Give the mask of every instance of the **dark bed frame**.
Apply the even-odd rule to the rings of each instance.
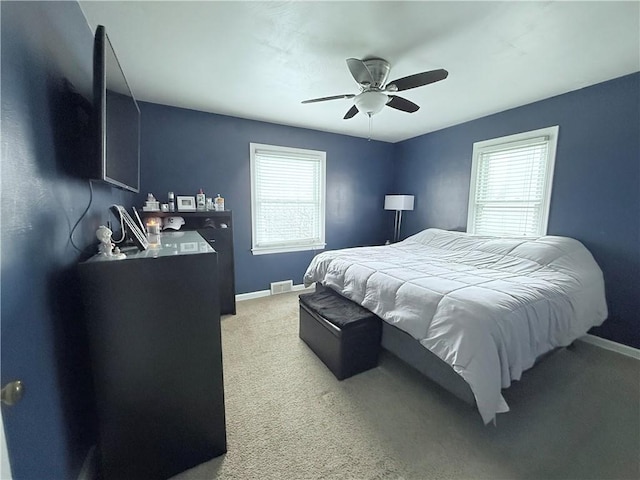
[[[476,406],[475,398],[468,383],[449,365],[424,347],[416,340],[407,333],[392,325],[382,321],[382,347],[416,370],[471,406]]]

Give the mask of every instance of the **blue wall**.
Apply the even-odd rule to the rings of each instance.
[[[233,211],[236,288],[237,294],[268,289],[270,282],[291,279],[297,284],[301,283],[304,272],[316,251],[253,256],[251,252],[250,169],[249,142],[327,151],[327,178],[326,231],[327,250],[383,242],[388,238],[391,213],[383,210],[384,196],[392,187],[394,145],[387,143],[195,111],[141,102],[142,121],[141,172],[141,193],[138,200],[141,205],[147,192],[152,192],[160,200],[166,202],[167,191],[173,191],[178,195],[194,195],[201,187],[209,197],[220,193],[225,199],[225,208]]]
[[[411,139],[396,145],[396,190],[416,195],[416,210],[405,216],[403,227],[404,234],[411,234],[427,227],[466,230],[468,199],[473,142],[559,124],[559,135],[548,230],[549,234],[573,237],[581,241],[593,254],[604,273],[610,317],[603,325],[590,333],[639,348],[640,342],[640,72],[576,91]]]
[[[80,312],[74,268],[82,254],[69,243],[70,230],[90,202],[89,183],[70,174],[85,158],[78,148],[86,140],[79,129],[77,105],[65,84],[65,78],[86,96],[91,91],[93,34],[76,2],[2,2],[1,9],[2,112],[1,281],[1,384],[21,378],[25,385],[25,396],[19,404],[2,410],[14,479],[69,479],[76,478],[90,446],[96,443],[94,402],[85,332]],[[108,206],[112,203],[131,204],[132,196],[95,183],[92,207],[73,235],[78,248],[95,251],[95,229],[108,219]]]

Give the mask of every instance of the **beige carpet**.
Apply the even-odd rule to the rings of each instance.
[[[222,330],[228,453],[181,474],[174,479],[349,479],[378,480],[503,478],[556,479],[587,479],[640,478],[640,362],[581,342],[549,356],[504,393],[512,412],[498,416],[497,427],[483,425],[478,413],[387,353],[382,356],[379,367],[340,382],[298,337],[298,310],[296,292],[237,303],[238,315],[223,317]]]

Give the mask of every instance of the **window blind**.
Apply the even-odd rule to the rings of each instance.
[[[472,220],[471,231],[476,234],[496,236],[538,236],[545,233],[548,210],[548,202],[550,183],[548,174],[550,151],[550,136],[543,136],[516,141],[489,145],[479,148],[475,159],[476,163],[475,191],[472,198]]]
[[[253,253],[267,253],[324,247],[324,156],[316,152],[291,149],[277,150],[278,146],[271,148],[255,148],[252,155],[253,207]]]

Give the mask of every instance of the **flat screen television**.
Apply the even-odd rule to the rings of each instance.
[[[96,150],[91,177],[132,192],[139,192],[139,169],[140,111],[109,39],[104,26],[98,26],[95,33],[94,48],[93,94],[94,98],[94,130],[96,137]]]

